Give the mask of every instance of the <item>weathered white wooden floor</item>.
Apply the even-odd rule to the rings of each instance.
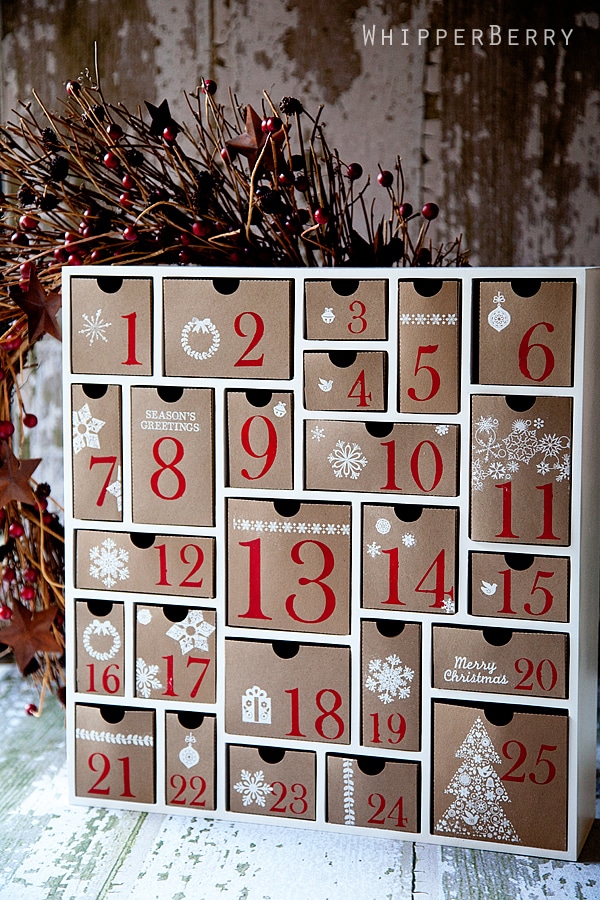
[[[226,900],[427,900],[536,900],[543,897],[564,900],[598,900],[600,896],[600,829],[594,829],[579,863],[567,863],[479,851],[469,851],[377,839],[371,840],[349,836],[132,812],[68,806],[67,802],[63,713],[57,702],[48,702],[39,721],[25,716],[24,707],[33,697],[12,666],[2,665],[0,669],[0,709],[3,727],[0,748],[0,900]]]

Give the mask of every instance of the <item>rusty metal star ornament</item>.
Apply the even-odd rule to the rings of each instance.
[[[16,602],[13,608],[11,624],[0,629],[0,642],[12,648],[20,672],[23,674],[36,653],[41,652],[56,653],[60,654],[64,651],[51,630],[52,623],[58,611],[56,607],[30,613],[20,603]]]
[[[248,105],[246,109],[245,126],[245,132],[226,142],[226,147],[247,158],[250,166],[254,168],[259,155],[268,138],[268,134],[262,131],[262,120],[252,106]],[[285,137],[283,127],[277,132],[271,135],[271,140],[279,152]],[[272,160],[267,150],[263,159],[266,168],[272,168]]]
[[[33,489],[30,484],[30,478],[41,461],[40,458],[19,460],[5,441],[0,441],[0,508],[4,507],[11,500],[32,504],[35,500]]]
[[[11,286],[9,291],[12,301],[23,310],[27,316],[29,342],[32,344],[44,334],[48,334],[61,341],[61,330],[56,316],[61,306],[61,291],[54,291],[46,293],[38,278],[35,267],[31,268],[27,290],[18,285]]]

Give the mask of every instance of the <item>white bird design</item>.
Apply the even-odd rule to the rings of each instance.
[[[333,386],[333,379],[327,380],[319,377],[319,385],[320,390],[324,392],[330,392]]]
[[[488,596],[493,596],[497,589],[497,583],[490,583],[482,579],[481,588],[482,593]]]

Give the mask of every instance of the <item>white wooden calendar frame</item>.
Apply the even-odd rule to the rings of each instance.
[[[600,425],[600,269],[571,268],[327,269],[257,269],[95,266],[63,268],[64,399],[67,675],[67,737],[71,802],[224,819],[411,840],[575,860],[595,818],[595,772],[600,523],[597,506],[600,495],[599,453]],[[397,377],[398,281],[437,279],[459,281],[461,301],[460,412],[430,417],[436,423],[460,426],[459,492],[457,497],[433,497],[426,503],[459,508],[457,613],[450,618],[453,625],[503,626],[498,618],[471,617],[467,607],[468,553],[477,550],[507,552],[506,543],[475,542],[469,538],[469,448],[471,395],[514,394],[573,398],[571,544],[555,551],[571,560],[569,622],[534,623],[521,620],[513,627],[568,634],[568,699],[549,699],[441,689],[431,687],[432,625],[449,623],[450,617],[410,613],[407,619],[422,623],[421,750],[385,753],[385,758],[420,763],[420,830],[409,832],[328,823],[325,756],[330,753],[352,756],[378,756],[377,749],[360,745],[360,621],[394,615],[360,607],[361,504],[399,502],[396,494],[313,491],[304,489],[302,423],[315,418],[392,422],[423,421],[416,415],[397,412]],[[225,625],[225,500],[229,497],[264,498],[265,490],[225,487],[226,434],[224,424],[224,390],[255,387],[294,391],[294,490],[267,491],[268,497],[289,497],[306,502],[315,500],[350,503],[352,508],[351,622],[349,635],[242,629]],[[200,607],[217,609],[217,673],[216,704],[202,705],[135,697],[133,603],[169,603],[169,598],[116,590],[125,612],[125,696],[95,698],[75,690],[75,600],[107,599],[107,592],[75,587],[74,532],[79,529],[208,535],[216,537],[216,600],[201,600]],[[567,842],[564,851],[432,834],[432,703],[448,699],[454,701],[509,703],[520,710],[532,707],[568,713]],[[163,376],[162,283],[165,278],[289,279],[293,284],[293,376],[290,380],[168,377]],[[349,646],[351,653],[351,743],[342,746],[307,740],[285,742],[262,737],[251,738],[225,732],[224,642],[228,636],[253,640],[298,640],[317,645]],[[128,390],[131,385],[156,386],[171,385],[211,387],[215,393],[215,526],[209,527],[143,525],[133,522],[130,494],[131,457]],[[509,281],[513,279],[570,280],[575,286],[573,387],[484,385],[471,381],[473,327],[471,299],[480,280]],[[114,276],[152,279],[154,290],[152,375],[84,375],[71,372],[71,288],[75,278]],[[156,803],[148,804],[75,795],[75,706],[92,702],[155,710]],[[73,469],[71,453],[71,385],[84,383],[119,384],[123,392],[123,517],[122,522],[82,520],[73,517]],[[309,750],[316,755],[316,819],[271,818],[250,812],[241,815],[228,811],[226,745],[243,743]],[[303,405],[303,353],[322,349],[386,350],[389,361],[387,412],[314,412]],[[304,335],[304,282],[334,278],[385,280],[388,286],[388,339],[364,342],[308,340]],[[216,809],[208,811],[166,805],[164,783],[165,711],[191,708],[217,715]],[[548,546],[518,544],[519,552],[548,554]],[[422,496],[407,495],[406,501],[422,502]]]

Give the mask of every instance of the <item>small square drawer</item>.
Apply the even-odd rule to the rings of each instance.
[[[277,818],[314,820],[316,804],[316,754],[312,752],[286,749],[268,746],[257,747],[229,745],[229,793],[228,808],[235,813],[250,813]]]
[[[153,710],[126,708],[112,705],[108,706],[77,704],[75,708],[75,792],[77,796],[91,798],[98,802],[116,800],[134,803],[155,803],[155,714]]]
[[[419,831],[419,793],[420,767],[419,763],[391,761],[382,757],[365,756],[361,757],[348,757],[329,754],[327,758],[327,822],[345,825],[390,830],[390,836],[401,836],[405,833],[415,833]]]

